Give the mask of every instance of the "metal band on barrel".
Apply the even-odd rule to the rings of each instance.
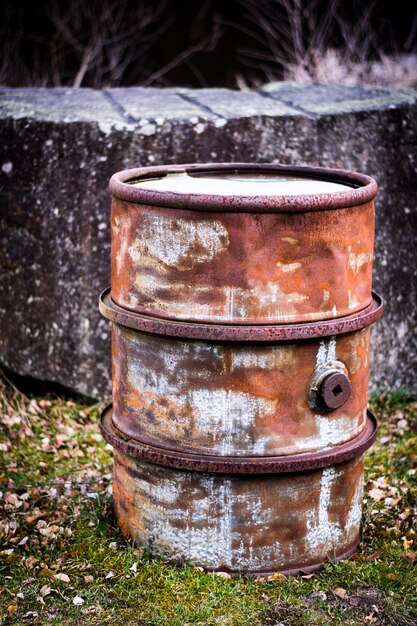
[[[353,439],[340,445],[314,452],[278,457],[224,457],[192,454],[149,445],[122,435],[112,424],[111,415],[112,408],[110,404],[102,413],[100,427],[103,438],[116,449],[130,456],[159,465],[181,469],[194,471],[227,474],[263,474],[296,472],[312,470],[327,467],[350,460],[364,453],[375,441],[378,424],[374,415],[369,410],[365,427],[359,435]]]
[[[272,164],[232,163],[211,163],[202,165],[190,164],[140,168],[121,171],[113,175],[110,181],[109,188],[113,196],[126,201],[146,205],[203,211],[272,213],[279,212],[303,212],[339,209],[365,204],[375,198],[377,191],[377,183],[373,178],[359,173],[337,169],[295,166],[287,166]],[[132,183],[151,178],[163,177],[168,174],[185,172],[192,174],[227,174],[240,173],[290,175],[313,178],[330,182],[347,184],[348,190],[334,193],[323,193],[312,195],[243,196],[235,195],[223,196],[212,194],[178,193],[167,191],[158,191],[133,186]]]
[[[211,324],[187,322],[182,322],[154,317],[132,312],[115,304],[110,298],[110,289],[106,289],[100,296],[99,303],[99,309],[102,315],[113,322],[126,327],[145,332],[173,337],[219,341],[281,341],[306,340],[358,331],[372,324],[381,318],[383,311],[383,303],[381,297],[373,292],[371,304],[361,311],[348,316],[308,323],[272,325],[245,325]]]

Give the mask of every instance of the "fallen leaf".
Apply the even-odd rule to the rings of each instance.
[[[28,542],[29,538],[30,537],[26,536],[16,545],[21,546],[23,546]]]
[[[34,509],[31,515],[26,516],[24,521],[28,524],[32,524],[35,522],[48,515],[47,511],[43,511],[38,509]]]
[[[84,580],[86,583],[90,583],[94,582],[94,577],[91,575],[86,575],[85,577],[84,575]]]
[[[9,492],[8,491],[5,495],[4,499],[6,504],[5,509],[9,511],[13,509],[14,508],[20,508],[23,504],[23,503],[18,497],[16,494]]]
[[[16,613],[17,609],[17,605],[10,605],[7,607],[7,611],[9,615],[14,615]]]
[[[397,576],[393,573],[388,573],[387,576],[388,579],[392,581],[393,581],[397,580]]]
[[[215,575],[218,577],[226,579],[231,579],[231,575],[229,573],[221,571],[217,571],[219,572],[214,572],[214,576]]]
[[[266,578],[267,581],[286,580],[286,576],[283,574],[278,572],[268,576]]]
[[[347,598],[347,591],[343,588],[337,588],[332,590],[334,595],[344,600]]]
[[[43,598],[51,593],[51,589],[49,586],[45,585],[41,587],[40,592],[40,594]]]
[[[52,578],[54,575],[53,571],[49,569],[49,568],[45,566],[39,572],[39,576],[46,576]]]
[[[117,542],[112,542],[109,544],[109,548],[113,550],[116,550],[117,548]]]
[[[405,553],[405,557],[408,558],[406,559],[412,563],[416,560],[416,554],[410,551]]]
[[[384,504],[388,506],[394,506],[400,502],[401,498],[396,498],[388,497],[384,499]]]
[[[138,565],[136,561],[129,569],[131,570],[129,571],[137,572],[137,569]]]
[[[78,606],[83,604],[84,603],[84,599],[79,596],[75,596],[72,601],[74,605]]]
[[[59,580],[63,582],[68,583],[70,582],[70,579],[68,575],[64,573],[59,573],[54,575],[54,579]]]
[[[383,490],[378,488],[372,488],[368,493],[368,494],[373,500],[378,501],[385,499],[387,495],[386,491]]]
[[[114,577],[115,575],[113,571],[109,571],[107,575],[106,574],[105,579],[110,579]]]

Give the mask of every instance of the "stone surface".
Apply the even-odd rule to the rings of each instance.
[[[152,164],[221,161],[277,162],[351,168],[375,176],[381,189],[377,199],[377,229],[374,286],[386,299],[386,316],[373,330],[373,386],[417,389],[416,301],[417,273],[414,257],[417,226],[417,91],[320,86],[300,86],[282,83],[267,86],[259,93],[246,91],[129,88],[100,91],[81,89],[0,89],[0,187],[1,191],[0,238],[0,361],[17,373],[60,384],[84,394],[102,398],[110,393],[110,328],[97,312],[97,294],[109,284],[109,218],[110,198],[106,187],[111,174],[121,169]]]

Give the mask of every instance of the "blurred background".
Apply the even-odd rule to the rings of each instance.
[[[415,2],[384,0],[344,2],[340,0],[147,0],[44,0],[28,3],[24,0],[2,0],[0,8],[0,84],[8,86],[64,86],[97,88],[140,85],[145,86],[225,87],[238,89],[255,88],[270,81],[289,80],[301,83],[335,83],[349,85],[377,85],[397,87],[417,87],[417,7]]]

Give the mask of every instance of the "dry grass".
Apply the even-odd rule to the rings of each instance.
[[[417,88],[417,54],[413,54],[392,56],[382,55],[380,61],[347,62],[342,51],[328,49],[315,59],[314,72],[304,66],[296,63],[289,65],[285,72],[285,80],[302,84],[336,84],[350,86],[376,86],[396,88]]]

